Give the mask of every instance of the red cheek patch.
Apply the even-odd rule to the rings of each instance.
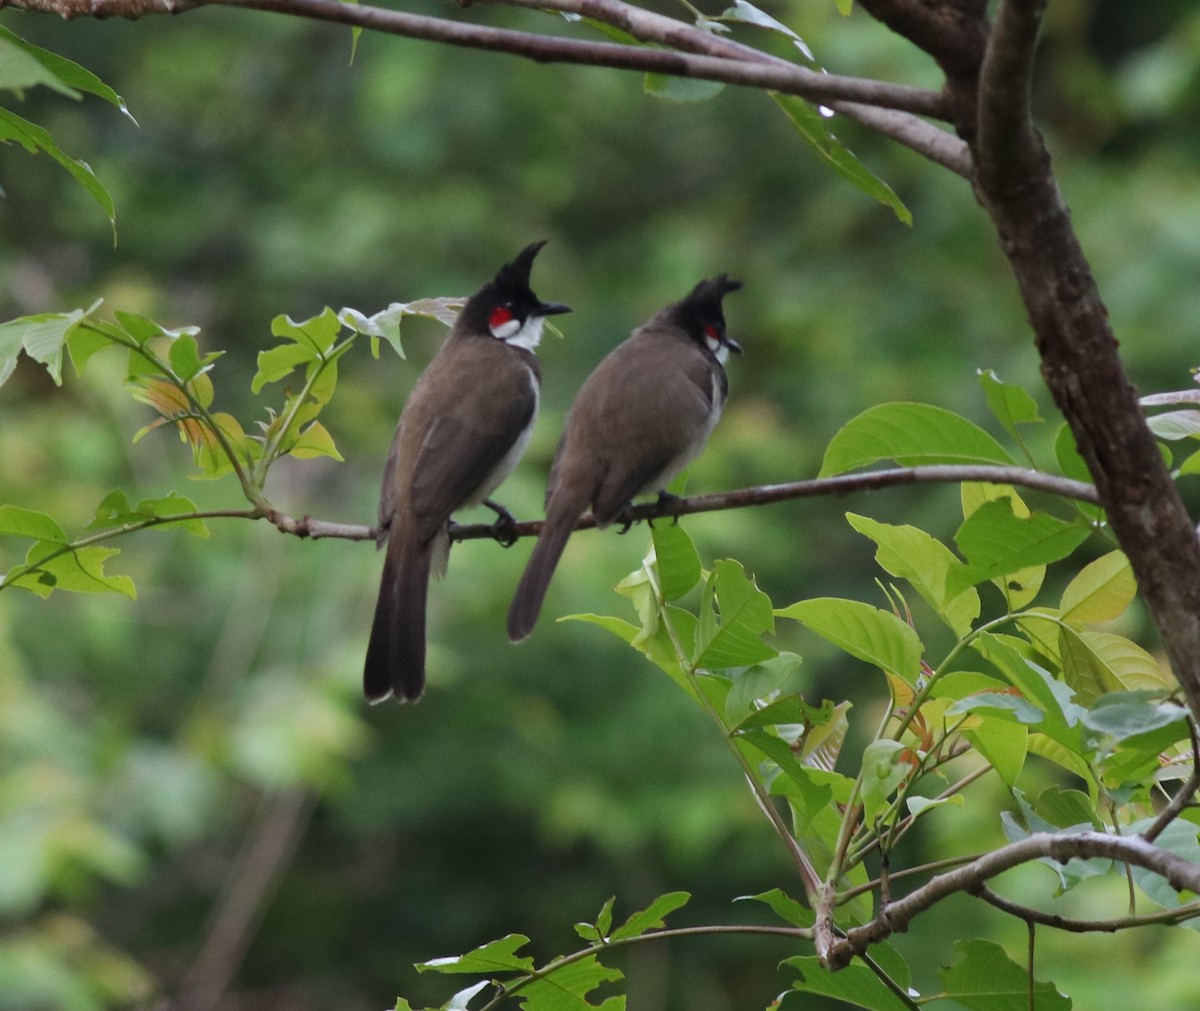
[[[512,312],[507,308],[503,306],[497,306],[491,312],[489,319],[489,326],[493,329],[500,327],[514,319]]]

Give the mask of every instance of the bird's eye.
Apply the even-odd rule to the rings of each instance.
[[[508,307],[502,305],[493,308],[489,317],[489,326],[494,330],[501,327],[510,322],[514,319],[514,315]]]

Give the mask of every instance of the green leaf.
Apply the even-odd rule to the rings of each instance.
[[[864,516],[848,513],[847,520],[853,528],[877,544],[876,562],[891,575],[907,580],[957,635],[965,636],[982,609],[978,593],[972,586],[953,594],[947,588],[949,573],[964,567],[949,548],[924,531],[912,526],[899,526],[882,523]]]
[[[1200,437],[1200,411],[1190,410],[1181,410],[1152,415],[1147,418],[1148,427],[1158,438],[1173,441]]]
[[[976,712],[978,723],[972,728],[963,730],[964,736],[996,770],[1003,782],[1011,788],[1024,766],[1028,751],[1029,730],[1027,726],[1000,719],[994,719]]]
[[[0,505],[0,536],[6,535],[31,538],[58,544],[67,544],[67,538],[64,530],[53,518],[44,513],[11,505]]]
[[[797,978],[792,985],[792,992],[829,997],[869,1011],[909,1011],[913,1005],[904,1001],[882,982],[870,968],[856,961],[836,973],[824,968],[817,956],[799,956],[785,959],[783,963],[797,972]],[[907,966],[900,971],[888,965],[888,974],[901,990],[908,991],[909,985]],[[878,958],[885,946],[877,945],[871,948],[872,956]]]
[[[1079,624],[1087,624],[1110,621],[1121,615],[1136,596],[1137,586],[1127,557],[1119,550],[1114,550],[1090,562],[1070,582],[1063,592],[1059,607],[1062,620]]]
[[[0,107],[0,142],[16,141],[32,154],[44,152],[66,170],[101,207],[114,227],[115,237],[115,210],[111,197],[86,162],[69,157],[56,144],[48,131],[18,116],[6,109]]]
[[[121,112],[133,120],[123,100],[115,91],[89,70],[60,55],[31,44],[13,34],[9,29],[0,25],[0,39],[8,42],[36,61],[57,80],[58,84],[48,85],[76,98],[76,90],[86,92],[101,98],[118,108]]]
[[[914,766],[904,759],[912,754],[910,748],[898,741],[886,739],[873,740],[864,750],[862,762],[862,796],[866,823],[872,824],[887,811],[892,795],[914,770]]]
[[[619,981],[624,978],[619,970],[603,966],[594,955],[564,965],[548,973],[543,969],[536,978],[521,988],[517,995],[524,1011],[590,1011],[595,1008],[601,1011],[625,1011],[625,996],[609,997],[599,1004],[592,1004],[588,998],[591,992],[602,984]]]
[[[970,464],[1013,465],[1013,459],[996,440],[985,431],[961,416],[937,407],[914,403],[893,403],[870,408],[852,419],[836,433],[827,448],[819,476],[826,477],[862,468],[882,461],[893,460],[903,466],[934,464]]]
[[[989,701],[997,708],[1007,707],[1016,711],[1009,703],[1026,702],[1045,714],[1038,729],[1079,755],[1083,750],[1080,722],[1085,710],[1073,700],[1073,693],[1067,685],[1053,678],[1050,673],[1020,652],[1009,638],[991,633],[981,633],[971,640],[970,646],[995,665],[1021,694],[1021,699],[1003,695],[975,696],[951,707],[950,713],[970,709],[975,701]],[[1022,718],[1022,722],[1033,722]]]
[[[1019,439],[1016,425],[1042,422],[1036,403],[1027,391],[1018,386],[1002,382],[992,369],[981,369],[977,372],[989,409],[1010,435]]]
[[[251,385],[252,392],[259,393],[266,384],[277,381],[292,373],[298,366],[318,359],[318,353],[306,344],[293,343],[280,345],[259,353],[257,359],[258,368]]]
[[[340,462],[344,460],[335,445],[331,435],[319,421],[313,421],[300,435],[296,442],[292,444],[288,450],[292,456],[301,459],[309,459],[323,456],[330,457]]]
[[[651,532],[659,578],[660,589],[665,600],[676,600],[690,591],[701,578],[701,562],[694,544],[681,525],[672,523],[652,527]]]
[[[803,928],[811,927],[815,921],[815,915],[812,910],[805,907],[778,888],[773,888],[765,892],[746,896],[739,896],[733,901],[756,901],[768,905],[782,920],[791,925]]]
[[[1114,675],[1122,687],[1129,690],[1161,690],[1173,687],[1174,679],[1149,652],[1125,637],[1112,633],[1084,630],[1077,633],[1079,637],[1087,646]]]
[[[1153,732],[1173,724],[1179,723],[1179,740],[1187,735],[1187,710],[1176,703],[1163,700],[1157,693],[1131,692],[1120,691],[1101,696],[1083,716],[1084,725],[1117,741]]]
[[[1110,668],[1082,637],[1078,632],[1064,625],[1058,627],[1058,652],[1064,682],[1074,691],[1076,700],[1083,706],[1090,706],[1100,696],[1106,693],[1119,692],[1125,687]]]
[[[27,570],[18,575],[6,577],[5,584],[25,589],[45,598],[55,589],[89,593],[120,593],[133,599],[137,596],[134,584],[128,577],[109,575],[103,570],[106,560],[119,553],[118,549],[96,545],[64,551],[62,543],[38,540],[29,548],[23,568]]]
[[[810,48],[796,32],[770,15],[744,0],[735,0],[734,4],[715,19],[722,22],[741,23],[763,28],[788,38],[810,62],[817,62]]]
[[[19,352],[24,349],[30,357],[44,365],[56,385],[61,385],[61,366],[63,347],[78,327],[101,303],[98,299],[89,309],[78,309],[64,313],[46,313],[17,318],[0,325],[0,385],[4,384],[13,372]]]
[[[576,933],[583,939],[590,942],[596,942],[606,939],[611,928],[612,920],[612,910],[616,897],[610,896],[600,909],[595,923],[580,922],[575,924]]]
[[[970,564],[967,568],[953,574],[950,579],[951,584],[963,579],[976,583],[1057,561],[1070,555],[1090,534],[1090,529],[1082,524],[1058,519],[1045,513],[1035,512],[1025,519],[1014,514],[1011,499],[1001,498],[985,503],[968,516],[955,535],[955,542]]]
[[[612,933],[611,940],[619,940],[639,936],[652,929],[661,929],[664,925],[664,918],[671,913],[683,907],[691,898],[690,892],[674,891],[663,895],[654,900],[646,909],[634,913],[619,927]]]
[[[97,508],[94,518],[88,525],[87,529],[103,529],[132,524],[140,524],[151,518],[184,515],[197,512],[197,506],[190,499],[172,492],[165,496],[141,501],[135,508],[131,507],[123,491],[115,490],[105,497]],[[209,537],[209,531],[203,520],[195,517],[156,525],[166,529],[181,529],[203,538]]]
[[[734,725],[743,725],[747,719],[763,712],[777,702],[797,698],[794,694],[800,686],[801,678],[802,658],[792,653],[785,652],[743,671],[735,678],[726,701],[725,712],[727,723]],[[780,721],[766,720],[762,725]]]
[[[25,48],[23,42],[5,28],[0,27],[0,89],[19,92],[38,85],[46,86],[69,97],[77,99],[81,96],[77,91],[66,86],[61,79],[47,68]]]
[[[419,972],[432,971],[445,974],[466,973],[493,975],[497,973],[514,972],[524,973],[534,969],[533,958],[515,955],[519,949],[530,943],[528,937],[518,934],[510,934],[502,938],[482,945],[465,954],[434,959],[415,965]]]
[[[777,616],[799,621],[812,631],[846,652],[889,673],[896,675],[913,685],[919,675],[922,644],[916,632],[906,623],[890,612],[881,610],[863,602],[838,598],[816,598],[799,602],[775,612]]]
[[[643,87],[646,94],[664,100],[680,102],[695,102],[706,101],[721,93],[726,86],[723,82],[649,72],[645,74]]]
[[[978,938],[954,942],[961,961],[938,971],[947,996],[975,1011],[1069,1011],[1073,1003],[1048,982],[1035,982],[1032,1009],[1029,1003],[1029,982],[1026,968],[1011,960],[999,945]]]
[[[274,336],[287,338],[310,349],[313,353],[313,357],[318,357],[332,347],[343,325],[338,313],[327,306],[320,315],[298,322],[285,315],[278,315],[272,320],[271,331]]]
[[[715,593],[720,613],[720,624],[702,619],[696,629],[694,666],[714,669],[751,665],[777,656],[777,651],[762,641],[762,634],[775,631],[771,601],[745,573],[741,564],[733,560],[716,561],[707,589]],[[705,602],[704,614],[711,617],[711,603]]]
[[[839,141],[829,128],[827,118],[817,109],[799,97],[771,92],[771,97],[782,110],[800,134],[814,149],[818,155],[834,172],[872,198],[889,207],[903,223],[912,225],[912,214],[892,189],[861,163],[855,155]]]
[[[1169,824],[1156,839],[1154,845],[1193,864],[1200,864],[1200,845],[1197,838],[1197,826],[1193,823],[1180,819]],[[1184,900],[1167,880],[1147,869],[1138,867],[1130,867],[1130,873],[1138,887],[1163,908],[1177,908]],[[1132,832],[1143,832],[1152,822],[1151,818],[1128,826]]]

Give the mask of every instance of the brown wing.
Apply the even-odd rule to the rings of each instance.
[[[702,444],[715,393],[723,399],[722,370],[698,347],[644,328],[605,358],[585,383],[576,400],[552,471],[551,488],[564,481],[573,485],[587,481],[593,510],[600,524],[608,523],[639,493],[670,469],[674,462]],[[564,460],[572,460],[572,474],[566,474]],[[595,419],[605,419],[602,427]]]
[[[431,537],[447,522],[453,512],[470,502],[534,418],[537,406],[536,380],[524,355],[497,343],[481,347],[498,353],[474,354],[444,364],[455,380],[439,388],[454,391],[443,403],[423,403],[422,417],[425,433],[414,460],[408,492],[410,505],[423,540]]]

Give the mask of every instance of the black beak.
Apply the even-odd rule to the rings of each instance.
[[[531,312],[531,316],[547,316],[568,313],[572,311],[571,307],[558,303],[539,303]]]
[[[743,350],[739,343],[733,339],[727,336],[724,336],[722,343],[731,351],[738,354],[743,354]]]

